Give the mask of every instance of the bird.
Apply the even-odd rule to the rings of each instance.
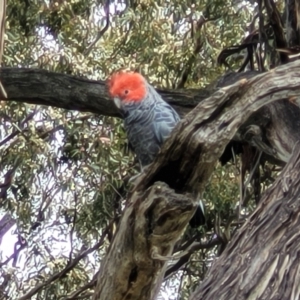
[[[170,136],[173,129],[180,120],[180,118],[176,111],[166,102],[162,98],[140,73],[122,70],[113,73],[107,81],[108,89],[110,95],[123,118],[124,122],[124,126],[130,146],[136,155],[142,170],[147,166],[153,162],[166,139]],[[201,202],[190,222],[191,227],[198,227],[204,224],[205,220],[202,202]]]

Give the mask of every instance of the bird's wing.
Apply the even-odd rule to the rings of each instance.
[[[170,105],[163,101],[160,101],[156,106],[154,110],[155,118],[154,116],[155,122],[154,121],[153,124],[155,135],[160,145],[160,147],[171,134],[172,131],[176,125],[180,120],[179,116],[176,112]]]

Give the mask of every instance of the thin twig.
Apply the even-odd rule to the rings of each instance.
[[[189,75],[191,72],[192,67],[196,59],[197,54],[199,53],[202,48],[203,44],[200,37],[200,33],[202,26],[208,21],[203,17],[205,16],[201,16],[199,20],[197,22],[195,30],[195,36],[196,36],[195,40],[195,44],[193,52],[190,58],[189,58],[183,71],[179,82],[178,83],[176,88],[179,89],[179,88],[183,88],[187,80]],[[193,23],[193,19],[191,22]]]
[[[95,39],[88,47],[84,52],[84,55],[89,55],[95,45],[100,39],[108,29],[109,27],[110,22],[110,18],[109,13],[110,15],[109,6],[110,2],[111,1],[107,0],[104,6],[104,10],[106,15],[106,24],[104,28],[98,32],[96,37]]]
[[[70,248],[69,259],[69,263],[70,265],[72,261],[73,251],[73,244],[74,232],[77,219],[77,212],[78,196],[76,192],[75,191],[74,198],[74,203],[75,209],[73,217],[73,222],[70,232]]]
[[[42,283],[38,285],[31,290],[23,296],[18,299],[19,300],[24,300],[31,299],[31,297],[37,293],[46,286],[50,284],[60,278],[64,276],[70,271],[78,264],[80,260],[100,247],[104,242],[104,240],[109,230],[111,223],[115,220],[112,220],[104,230],[100,240],[92,247],[84,251],[80,254],[69,264],[61,271],[52,275],[52,276]]]
[[[29,114],[21,123],[19,127],[21,127],[10,134],[1,141],[0,142],[0,147],[2,146],[10,140],[12,139],[19,134],[23,132],[25,128],[22,128],[27,122],[33,118],[37,111],[37,108],[35,108],[34,111]]]
[[[93,276],[92,280],[77,290],[70,295],[66,296],[64,296],[63,300],[67,300],[78,299],[78,296],[83,292],[88,289],[93,287],[95,284],[97,280],[97,277],[99,272],[98,272]]]

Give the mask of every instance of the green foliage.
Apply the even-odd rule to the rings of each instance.
[[[31,291],[33,287],[45,282],[57,272],[62,271],[76,256],[97,243],[111,219],[117,220],[122,210],[128,187],[126,180],[136,172],[132,154],[128,152],[126,138],[120,120],[48,107],[38,107],[32,105],[1,101],[0,147],[1,151],[0,164],[3,181],[9,184],[1,190],[1,210],[9,212],[17,222],[16,234],[26,241],[26,247],[21,251],[15,265],[11,261],[2,265],[0,286],[8,275],[11,279],[5,288],[1,287],[4,298],[15,299]],[[38,68],[96,79],[106,79],[112,71],[124,67],[143,72],[154,86],[176,88],[184,71],[190,69],[185,87],[202,88],[225,71],[216,64],[217,54],[225,47],[240,43],[253,16],[250,4],[221,0],[182,1],[176,0],[170,1],[143,0],[139,1],[53,0],[28,0],[24,1],[10,0],[7,7],[6,36],[4,66]],[[213,228],[218,222],[220,232],[228,230],[229,216],[235,215],[239,192],[238,173],[233,165],[221,169],[219,165],[204,196],[209,222],[208,226],[199,230],[204,241],[209,241],[214,235]],[[86,284],[92,279],[109,244],[109,237],[96,250],[85,256],[67,273],[58,280],[51,280],[30,299],[58,299],[62,296],[70,295]],[[211,261],[211,255],[217,251],[216,247],[194,253],[182,276],[182,299],[186,299],[190,289],[204,275]],[[88,287],[81,294],[90,300],[90,291]],[[187,232],[186,240],[199,232]],[[196,25],[203,15],[204,21],[200,27]]]

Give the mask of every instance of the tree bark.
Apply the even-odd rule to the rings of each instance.
[[[139,231],[133,231],[129,226],[132,222],[125,222],[131,214],[132,206],[135,206],[136,215],[144,216],[143,197],[136,197],[152,186],[157,181],[163,182],[183,197],[185,192],[196,191],[202,193],[214,169],[215,164],[223,152],[226,145],[233,137],[239,128],[250,116],[253,112],[270,103],[283,99],[290,101],[295,105],[299,105],[300,85],[300,62],[295,62],[288,65],[281,66],[265,74],[259,75],[249,80],[243,80],[229,87],[221,89],[202,102],[179,123],[174,130],[171,137],[165,143],[156,159],[142,175],[137,178],[135,185],[128,200],[131,205],[126,208],[122,218],[121,225],[116,233],[113,245],[108,252],[107,257],[101,267],[95,292],[94,299],[105,299],[101,296],[110,294],[111,299],[154,299],[149,287],[157,291],[161,283],[161,276],[153,276],[149,278],[148,268],[143,267],[139,268],[140,258],[149,259],[149,247],[141,247],[138,258],[133,255],[125,255],[132,252],[123,253],[123,259],[129,266],[137,266],[134,277],[128,277],[128,270],[122,274],[119,263],[121,249],[134,249],[137,245],[133,239],[124,239],[124,232],[128,232],[130,236],[138,236]],[[141,294],[127,293],[119,293],[119,286],[124,284],[124,278],[129,280],[131,286],[138,286],[139,291],[149,291],[140,298]],[[162,249],[170,249],[170,243],[166,240],[160,242],[157,258],[167,255]],[[180,238],[182,226],[186,226],[188,222],[188,217],[180,223],[180,230],[172,232],[172,242]],[[165,263],[163,257],[155,270],[155,274],[164,273]],[[169,227],[164,228],[164,224],[168,224],[169,216],[166,212],[165,221],[161,225],[161,230],[168,233]],[[264,225],[272,229],[272,218],[266,218]],[[153,204],[153,210],[159,201],[151,201],[150,195],[145,198]],[[244,286],[251,281],[252,277],[246,277],[242,282]],[[181,209],[175,201],[172,205],[172,210]],[[256,281],[256,289],[260,289],[260,282]],[[293,139],[290,143],[292,147],[297,142]],[[136,218],[137,224],[145,219]],[[222,280],[213,283],[216,287]],[[192,207],[189,216],[192,216],[193,208]],[[113,280],[116,278],[122,278],[122,280]],[[146,244],[150,244],[146,237]],[[219,299],[209,297],[205,299]],[[276,275],[273,280],[277,281]],[[287,186],[292,183],[288,181]],[[275,212],[276,207],[272,207]],[[143,235],[144,231],[139,232]],[[117,265],[113,266],[116,261]],[[234,276],[238,277],[235,272]]]
[[[95,299],[156,299],[164,274],[168,261],[172,254],[174,246],[182,234],[188,222],[194,213],[195,207],[193,200],[186,195],[180,195],[171,190],[163,183],[158,182],[144,192],[133,193],[126,208],[118,228],[118,234],[116,234],[111,244],[104,262],[101,266],[97,287],[94,296]]]
[[[172,133],[172,138],[167,140],[158,156],[145,176],[141,177],[137,189],[143,189],[148,187],[157,180],[165,181],[170,187],[180,191],[200,184],[200,190],[202,191],[210,174],[214,164],[221,155],[226,145],[233,137],[239,128],[253,113],[262,107],[276,101],[284,99],[292,103],[296,110],[300,103],[299,93],[300,89],[299,85],[300,81],[297,77],[300,72],[300,62],[293,62],[247,80],[242,80],[231,86],[221,89],[208,98],[203,101],[179,123]],[[278,147],[276,145],[281,143],[280,139],[274,137],[273,145],[275,146],[271,148],[273,155],[277,155],[278,150],[282,145]],[[291,152],[290,151],[298,139],[292,137],[289,141],[289,149],[286,150],[289,157]],[[288,157],[284,158],[288,161]],[[172,173],[168,171],[172,169]]]
[[[300,12],[300,5],[298,0],[288,0],[286,1],[285,2],[285,12],[283,18],[285,22],[286,33],[287,43],[288,47],[292,48],[296,46],[297,47],[300,43]]]
[[[190,298],[192,300],[218,299],[222,300],[239,299],[266,299],[270,300],[299,299],[300,295],[300,288],[299,284],[300,276],[299,257],[300,247],[300,144],[299,141],[295,147],[292,158],[272,186],[264,195],[256,210],[231,241],[221,256],[214,263],[203,282]]]
[[[120,116],[115,106],[108,95],[106,85],[104,81],[98,81],[37,69],[15,68],[2,68],[0,71],[0,79],[7,93],[7,101],[27,102],[27,103],[57,107],[69,110],[76,110],[86,112],[91,112],[102,115],[111,116]],[[214,87],[201,90],[179,90],[175,91],[169,90],[158,90],[165,100],[171,104],[182,115],[189,111],[201,101],[210,95],[211,91]]]

